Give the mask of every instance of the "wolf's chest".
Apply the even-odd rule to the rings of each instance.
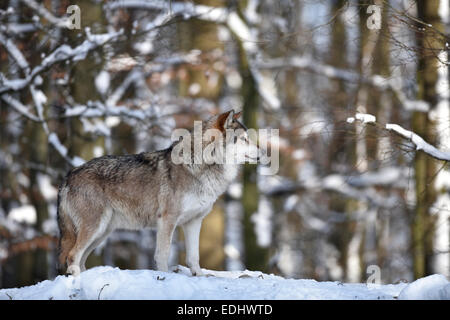
[[[196,179],[198,183],[194,183],[187,193],[184,194],[180,204],[181,214],[181,220],[188,221],[191,219],[200,215],[206,215],[210,211],[212,206],[220,195],[225,192],[226,189],[229,184],[235,177],[237,173],[237,166],[225,166],[223,172],[211,172],[208,174],[204,174]]]
[[[207,214],[210,209],[214,203],[217,199],[217,197],[211,195],[203,194],[188,193],[184,195],[181,204],[182,219],[187,221],[196,216],[202,214]]]

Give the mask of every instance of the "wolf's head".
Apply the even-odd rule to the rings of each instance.
[[[231,110],[215,116],[203,122],[194,122],[194,128],[191,132],[185,129],[178,129],[173,132],[172,139],[176,141],[172,147],[172,161],[176,164],[241,164],[247,162],[256,163],[263,154],[261,150],[253,140],[256,140],[256,133],[254,130],[248,130],[246,126],[238,120],[241,115],[241,111],[237,113],[233,110]],[[255,133],[253,135],[248,133]]]
[[[235,112],[233,109],[215,116],[208,120],[205,124],[203,130],[203,156],[206,161],[216,161],[222,157],[227,164],[241,164],[247,162],[256,163],[259,159],[262,152],[255,142],[251,140],[256,140],[256,136],[249,136],[249,130],[239,119],[243,112]]]

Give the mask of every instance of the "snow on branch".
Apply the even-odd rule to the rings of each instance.
[[[249,62],[251,72],[256,82],[258,93],[267,104],[273,109],[278,109],[281,103],[277,96],[272,91],[268,86],[275,87],[272,83],[268,84],[263,77],[252,59],[257,50],[257,40],[252,31],[238,14],[225,8],[202,5],[198,5],[188,2],[171,2],[171,11],[167,3],[155,1],[153,2],[134,0],[116,1],[105,3],[105,8],[112,10],[122,8],[152,10],[167,10],[167,12],[156,17],[153,22],[144,27],[144,31],[149,31],[162,26],[169,21],[172,17],[181,16],[185,19],[195,18],[211,22],[223,24],[241,41]]]
[[[59,62],[70,60],[77,61],[85,59],[88,53],[93,50],[116,38],[123,33],[123,29],[117,32],[112,32],[104,34],[97,34],[95,35],[91,34],[89,28],[86,28],[87,39],[83,43],[73,49],[68,45],[64,44],[55,49],[51,54],[42,60],[41,64],[33,68],[31,72],[29,72],[25,78],[19,79],[8,80],[0,73],[0,94],[11,91],[17,91],[23,89],[28,86],[35,77],[55,64]]]
[[[428,143],[421,137],[415,133],[407,130],[397,124],[386,124],[386,130],[392,131],[401,136],[407,139],[412,142],[415,146],[417,150],[421,150],[436,159],[446,161],[450,161],[450,152],[445,152],[440,150],[436,148],[432,145]]]
[[[18,113],[32,121],[38,122],[41,120],[33,114],[29,112],[28,107],[24,105],[18,100],[12,97],[11,95],[7,94],[3,94],[1,97],[2,100],[7,103],[17,111]]]
[[[72,166],[76,167],[81,165],[86,162],[85,160],[81,158],[76,156],[72,158],[69,157],[67,148],[61,143],[56,133],[52,132],[48,135],[48,141],[62,157],[72,165]]]
[[[49,142],[61,156],[73,166],[78,166],[86,161],[78,157],[69,157],[67,149],[60,141],[56,133],[50,131],[43,114],[43,106],[47,98],[41,90],[36,89],[31,80],[34,74],[38,74],[42,70],[46,69],[58,62],[72,59],[75,61],[84,59],[88,52],[99,46],[104,44],[122,32],[96,35],[91,35],[89,29],[86,29],[87,39],[79,46],[72,48],[66,45],[61,45],[51,54],[41,61],[41,65],[35,67],[31,73],[29,73],[26,79],[19,79],[3,81],[3,83],[14,84],[15,89],[23,88],[29,85],[30,91],[36,110],[37,116],[31,113],[27,107],[7,93],[1,94],[1,99],[7,103],[12,107],[20,114],[30,120],[41,123]],[[86,105],[78,105],[67,109],[64,116],[69,117],[92,118],[106,116],[115,116],[132,118],[137,120],[144,121],[150,119],[153,115],[143,110],[135,109],[131,109],[125,106],[118,106],[116,104],[131,83],[136,81],[143,74],[150,74],[154,72],[159,72],[173,66],[185,63],[198,63],[199,51],[191,51],[189,53],[159,60],[143,68],[137,68],[130,72],[123,83],[119,86],[107,100],[106,103],[99,101],[90,102]],[[21,60],[22,55],[17,54],[16,60]]]
[[[195,16],[197,18],[217,22],[224,22],[228,11],[224,8],[201,5],[197,5],[190,2],[171,2],[170,8],[168,2],[159,1],[127,0],[128,1],[121,0],[117,1],[111,1],[105,4],[105,8],[110,10],[121,9],[121,8],[132,9],[155,10],[162,11],[166,10],[166,16],[174,16],[181,15],[185,20]]]
[[[11,39],[9,39],[5,38],[1,33],[0,36],[0,44],[2,44],[6,49],[10,55],[17,63],[22,70],[27,73],[29,69],[29,65],[25,58],[21,52],[16,46]]]
[[[0,26],[0,32],[13,36],[17,36],[22,35],[25,33],[34,32],[38,29],[37,28],[33,23],[20,23],[10,22],[8,23],[2,23]]]
[[[364,123],[364,124],[371,123],[375,123],[376,121],[376,117],[372,115],[369,114],[357,113],[356,112],[355,117],[351,117],[347,118],[347,122],[349,123],[353,123],[356,120],[358,120]]]
[[[450,161],[450,151],[442,151],[425,141],[422,137],[415,133],[411,131],[405,129],[397,124],[388,123],[382,128],[386,130],[391,131],[413,143],[417,150],[421,150],[430,156],[436,159],[444,161]],[[355,117],[351,117],[347,118],[347,123],[354,123],[355,119],[364,123],[371,123],[375,124],[376,119],[373,115],[365,114],[356,114]]]
[[[35,88],[33,84],[30,87],[30,92],[32,96],[33,101],[35,105],[38,117],[47,136],[49,144],[53,146],[58,153],[68,162],[74,167],[84,164],[85,160],[76,156],[72,158],[68,156],[68,151],[66,147],[61,143],[56,133],[50,131],[47,123],[44,119],[44,109],[43,105],[47,100],[47,98],[42,91]]]
[[[144,120],[148,119],[148,115],[143,110],[137,109],[131,109],[125,106],[121,106],[111,105],[105,104],[100,101],[91,101],[86,105],[78,105],[72,108],[66,109],[64,116],[67,117],[73,117],[92,118],[106,116],[115,116],[133,118],[137,120]]]
[[[52,24],[58,27],[64,28],[68,26],[69,24],[69,20],[65,18],[59,18],[55,16],[42,5],[33,0],[21,0],[21,3],[22,2],[30,8],[34,10],[41,16]]]

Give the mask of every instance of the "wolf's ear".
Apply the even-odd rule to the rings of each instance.
[[[243,111],[238,111],[240,112],[234,113],[233,118],[235,120],[236,120],[241,116],[242,112]]]
[[[217,126],[220,130],[224,130],[232,123],[234,116],[235,115],[234,110],[229,110],[231,111],[228,111],[219,115],[217,119]]]

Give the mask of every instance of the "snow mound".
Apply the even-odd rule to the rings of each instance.
[[[450,300],[450,283],[444,275],[435,274],[417,280],[410,284],[402,290],[398,298],[404,300]]]
[[[253,271],[242,271],[237,272],[202,270],[209,276],[197,277],[192,277],[188,269],[179,265],[175,271],[170,273],[148,270],[123,270],[111,267],[105,266],[89,269],[78,277],[68,276],[59,276],[52,280],[47,280],[28,287],[0,290],[0,299],[63,299],[67,300],[96,299],[210,299],[234,300],[245,299],[253,300],[260,299],[394,299],[406,284],[388,285],[344,284],[337,282],[318,282],[314,280],[305,280],[285,279],[281,277]]]
[[[0,300],[17,299],[61,300],[134,299],[149,299],[164,300],[169,299],[220,300],[307,299],[330,299],[334,300],[365,299],[395,299],[400,295],[400,299],[448,299],[450,295],[450,284],[443,276],[435,275],[418,280],[410,284],[401,283],[393,285],[363,284],[352,284],[336,282],[318,282],[314,280],[285,279],[274,275],[270,275],[255,271],[214,271],[202,269],[207,276],[199,277],[192,277],[188,268],[181,266],[175,267],[174,271],[169,273],[150,270],[123,270],[107,266],[91,268],[77,277],[69,276],[59,276],[52,280],[47,280],[32,286],[26,287],[0,290]]]

